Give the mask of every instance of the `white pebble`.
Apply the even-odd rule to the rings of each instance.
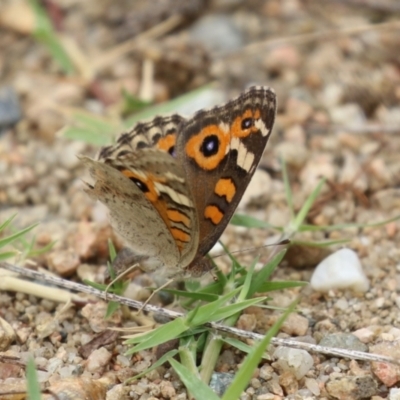
[[[219,255],[224,254],[224,249],[221,243],[217,242],[211,249],[209,252],[209,253],[211,256],[215,256]]]
[[[389,400],[400,400],[400,389],[396,388],[391,388],[389,394]]]
[[[334,306],[336,309],[345,310],[349,307],[348,301],[344,298],[339,298],[341,299],[338,299],[334,305]]]
[[[366,119],[364,112],[358,104],[354,103],[349,103],[335,107],[330,110],[330,114],[331,118],[334,123],[348,127],[355,128],[359,128],[365,125]]]
[[[334,289],[352,289],[358,292],[366,292],[369,288],[369,282],[364,273],[357,253],[350,249],[344,248],[332,254],[320,262],[316,268],[311,278],[311,285],[314,290],[325,292]]]
[[[293,373],[298,380],[304,377],[306,374],[312,367],[314,363],[313,358],[305,350],[295,349],[280,346],[276,349],[273,355],[273,357],[277,359],[277,364],[281,367],[283,371],[289,371]]]
[[[108,350],[103,347],[97,349],[92,352],[88,358],[87,363],[87,370],[92,373],[101,371],[107,364],[110,360],[112,356],[112,355]]]

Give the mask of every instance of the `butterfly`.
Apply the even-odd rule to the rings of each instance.
[[[164,117],[156,117],[151,121],[138,123],[129,131],[120,136],[115,145],[103,147],[100,151],[97,160],[81,157],[94,179],[94,184],[86,184],[86,192],[93,198],[103,203],[109,209],[111,224],[127,243],[135,259],[144,271],[155,271],[161,268],[168,277],[183,273],[198,277],[211,269],[211,263],[205,256],[218,240],[232,216],[258,165],[270,136],[276,113],[276,96],[271,88],[254,86],[226,104],[206,110],[200,110],[188,119],[176,114]]]

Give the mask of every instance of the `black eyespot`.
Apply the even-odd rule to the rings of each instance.
[[[168,153],[175,158],[176,156],[175,146],[171,146],[168,150]]]
[[[208,135],[203,141],[201,145],[200,150],[206,158],[214,155],[218,152],[220,143],[217,135]]]
[[[148,192],[149,192],[147,185],[140,180],[136,178],[130,177],[132,178],[128,178],[134,183],[138,186],[138,187],[143,193]]]
[[[242,130],[245,130],[250,128],[254,125],[254,121],[253,118],[246,118],[242,120],[241,126]]]

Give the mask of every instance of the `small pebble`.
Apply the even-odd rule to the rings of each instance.
[[[216,14],[210,15],[210,14],[201,18],[191,27],[190,32],[192,39],[203,44],[208,49],[213,52],[224,53],[238,49],[243,45],[244,41],[242,34],[230,16],[221,14]]]
[[[371,368],[373,372],[383,384],[385,384],[388,388],[400,381],[400,366],[394,364],[379,362],[371,362]],[[386,356],[395,358],[396,359],[400,359],[400,339],[395,341],[383,341],[374,345],[370,345],[370,352],[373,353]]]
[[[372,341],[375,336],[375,330],[372,329],[368,327],[366,327],[357,330],[351,333],[355,336],[363,343],[368,343]]]
[[[293,167],[297,168],[301,168],[307,161],[309,156],[309,152],[305,145],[297,143],[285,141],[281,143],[274,147],[274,153],[278,158],[283,158],[286,164]]]
[[[129,387],[123,384],[113,386],[109,391],[108,389],[107,393],[106,400],[119,400],[128,398],[128,393]]]
[[[260,368],[259,374],[259,378],[266,380],[268,380],[272,378],[273,374],[273,369],[270,365],[266,364]]]
[[[298,314],[294,313],[291,313],[286,319],[283,323],[281,327],[281,330],[286,333],[292,336],[304,336],[307,332],[309,326],[309,322],[308,319]]]
[[[325,292],[334,289],[351,289],[357,292],[366,292],[369,288],[369,282],[363,271],[360,260],[356,252],[350,249],[345,248],[335,252],[323,260],[316,268],[311,278],[311,285],[314,290]]]
[[[342,310],[346,310],[348,307],[348,301],[344,298],[340,298],[342,299],[338,299],[334,305],[336,309]]]
[[[4,351],[8,350],[9,347],[16,338],[15,332],[11,325],[4,319],[0,317],[0,351]]]
[[[93,373],[102,371],[104,367],[108,364],[112,356],[112,352],[111,354],[106,348],[102,347],[98,349],[97,349],[92,352],[88,358],[86,367],[88,371]]]
[[[284,388],[286,394],[293,394],[297,392],[299,387],[299,385],[295,375],[291,372],[290,371],[286,371],[279,375],[279,381],[280,385]]]
[[[310,378],[306,378],[305,380],[305,384],[307,388],[311,391],[313,395],[318,396],[320,395],[320,388],[318,383],[316,379]]]
[[[162,396],[166,399],[171,399],[176,395],[176,391],[171,382],[169,381],[164,380],[160,382],[160,391]]]
[[[9,86],[4,87],[0,88],[0,134],[8,128],[12,126],[18,122],[21,118],[22,114],[17,94],[13,87]]]
[[[337,348],[357,351],[366,352],[368,351],[368,347],[363,343],[355,336],[349,333],[336,333],[327,335],[320,341],[319,345],[327,347]]]
[[[80,263],[80,260],[77,254],[71,249],[65,250],[57,249],[46,255],[47,260],[49,267],[63,277],[69,277],[75,273]]]
[[[330,114],[332,121],[336,124],[341,125],[346,127],[357,128],[355,129],[365,126],[366,118],[361,106],[355,103],[350,103],[338,106],[330,109]]]
[[[359,400],[369,398],[377,393],[377,384],[371,376],[347,376],[338,379],[330,380],[326,385],[326,389],[329,395],[339,400]]]
[[[389,394],[389,400],[400,400],[400,389],[398,388],[391,388]]]
[[[283,371],[291,371],[298,380],[304,377],[309,370],[313,367],[314,361],[310,354],[304,350],[297,349],[293,349],[281,346],[276,349],[273,355],[274,358],[277,359],[277,363]]]
[[[210,382],[210,386],[213,391],[219,396],[222,396],[225,392],[232,382],[235,376],[234,374],[230,373],[226,373],[214,372],[212,375]]]

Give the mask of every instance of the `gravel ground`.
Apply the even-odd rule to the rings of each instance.
[[[275,1],[199,0],[191,2],[158,0],[153,8],[146,1],[106,0],[63,0],[43,2],[59,35],[72,53],[76,71],[65,76],[45,47],[33,38],[33,17],[27,1],[4,0],[0,5],[0,223],[16,212],[15,230],[40,221],[34,231],[36,248],[57,240],[52,249],[23,263],[77,281],[84,279],[102,280],[108,255],[107,240],[113,238],[118,248],[122,245],[112,232],[103,206],[93,203],[82,190],[82,181],[87,175],[75,154],[95,155],[99,146],[66,138],[60,129],[74,121],[74,109],[104,117],[110,123],[117,124],[122,113],[123,89],[147,101],[161,102],[189,92],[205,83],[214,82],[211,98],[229,98],[253,83],[271,86],[277,93],[279,108],[274,131],[256,175],[240,206],[240,212],[281,227],[290,221],[279,159],[285,157],[297,211],[323,175],[329,180],[306,222],[323,227],[350,223],[369,224],[400,216],[400,51],[400,8],[396,1],[307,1],[293,0]],[[101,300],[71,305],[24,293],[24,283],[15,291],[5,276],[0,286],[0,398],[23,399],[1,395],[24,387],[24,366],[32,353],[37,366],[40,382],[58,393],[71,389],[70,398],[106,399],[188,399],[185,389],[170,366],[161,367],[135,383],[123,385],[125,379],[145,370],[154,360],[153,352],[141,352],[129,358],[122,340],[103,332],[108,326],[129,327],[152,323],[152,317],[131,319],[121,312],[105,323],[103,317],[106,306]],[[349,239],[345,246],[354,250],[361,267],[361,291],[351,286],[330,286],[323,292],[310,285],[274,293],[270,305],[283,308],[300,295],[299,307],[282,328],[279,337],[396,357],[400,357],[400,276],[399,221],[393,221],[379,227],[350,227],[297,234],[295,238],[302,241]],[[400,399],[400,366],[335,358],[317,354],[292,353],[271,347],[272,361],[260,364],[241,400],[313,399]],[[310,281],[316,266],[331,253],[335,254],[343,245],[320,249],[293,245],[272,279]],[[256,229],[249,230],[229,225],[221,239],[234,251],[269,244],[278,238],[275,231]],[[240,351],[225,346],[211,384],[218,393],[229,383],[244,357]],[[265,334],[280,312],[251,307],[238,320],[238,328]],[[129,292],[141,302],[149,296],[148,286],[153,285],[153,277],[137,273]],[[244,251],[238,256],[248,266],[256,255],[263,261],[267,260],[269,249]],[[223,270],[229,265],[223,256],[217,261]],[[101,344],[84,351],[95,337]],[[164,299],[155,297],[153,302],[160,304]]]

